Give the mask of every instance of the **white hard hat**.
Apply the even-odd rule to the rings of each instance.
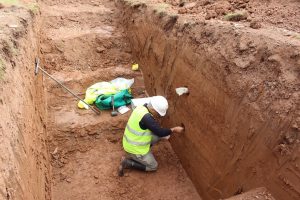
[[[153,96],[152,98],[151,96],[150,103],[151,105],[154,110],[160,114],[160,116],[165,116],[168,108],[168,102],[166,98],[162,96]]]

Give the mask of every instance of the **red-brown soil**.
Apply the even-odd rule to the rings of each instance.
[[[5,7],[0,9],[0,120],[0,199],[6,200],[19,199],[45,199],[49,194],[50,183],[49,180],[49,161],[46,143],[46,122],[44,94],[43,91],[43,81],[41,77],[35,77],[33,72],[35,56],[38,54],[39,44],[37,33],[37,28],[34,13],[30,12],[24,7]]]
[[[51,199],[55,200],[130,199],[194,199],[271,200],[276,199],[295,200],[300,198],[300,162],[299,158],[300,126],[300,2],[296,0],[202,0],[197,1],[167,0],[116,0],[42,0],[37,3],[26,0],[13,2],[14,6],[4,3],[0,5],[0,146],[1,157],[0,199],[10,200],[14,199],[35,200]],[[77,101],[54,82],[41,74],[34,76],[34,58],[41,58],[41,66],[56,77],[82,97],[87,87],[96,82],[111,80],[118,77],[136,78],[132,90],[135,97],[144,97],[148,93],[152,95],[164,95],[168,98],[170,106],[168,114],[162,122],[165,126],[174,126],[183,123],[186,129],[184,134],[172,136],[170,141],[161,141],[153,150],[160,166],[156,173],[145,173],[129,170],[123,178],[117,177],[117,167],[123,153],[121,139],[129,114],[111,118],[109,110],[98,116],[89,110],[77,109]],[[189,87],[189,94],[179,97],[175,92],[175,87]],[[141,71],[131,71],[131,63],[139,63]],[[229,13],[241,13],[232,18]]]
[[[196,21],[189,15],[176,15],[177,10],[160,3],[132,1],[127,0],[122,6],[124,22],[135,59],[139,62],[145,78],[146,88],[150,95],[158,94],[166,96],[169,100],[170,104],[169,114],[166,118],[165,125],[184,123],[186,130],[185,134],[175,137],[171,140],[172,146],[197,188],[201,196],[205,199],[227,198],[233,195],[263,186],[267,188],[276,199],[300,199],[299,177],[300,173],[299,167],[300,99],[299,91],[300,85],[300,44],[295,31],[287,35],[282,28],[263,26],[259,29],[253,29],[243,22],[233,22],[213,19]],[[189,95],[179,96],[175,93],[175,87],[189,87]]]
[[[300,2],[297,0],[199,0],[195,1],[191,0],[165,0],[164,2],[168,3],[170,9],[175,9],[178,14],[185,15],[197,20],[208,19],[215,19],[225,21],[224,17],[229,13],[236,13],[240,12],[245,14],[245,18],[241,21],[249,26],[250,26],[251,22],[256,23],[262,24],[263,27],[275,27],[297,32],[300,33],[300,25],[299,21],[300,15]]]
[[[265,189],[267,188],[259,188],[237,195],[236,195],[232,197],[225,200],[255,200],[253,199],[260,200],[275,200],[273,196]]]
[[[121,142],[124,130],[129,114],[112,118],[109,112],[104,112],[99,116],[94,115],[91,111],[77,109],[77,101],[50,80],[45,80],[48,94],[47,98],[48,116],[47,128],[49,148],[52,158],[51,162],[52,168],[52,200],[70,199],[74,200],[91,199],[192,199],[200,199],[192,183],[186,174],[168,142],[162,142],[154,148],[154,153],[159,163],[159,170],[154,173],[143,173],[129,170],[123,178],[117,177],[117,169],[123,152]],[[71,1],[43,1],[41,12],[43,25],[41,29],[42,46],[41,50],[45,68],[73,90],[82,94],[88,86],[96,82],[111,80],[118,77],[135,78],[133,93],[137,98],[145,96],[143,80],[140,72],[133,72],[131,68],[132,60],[130,47],[124,36],[124,31],[118,21],[118,13],[113,1],[97,1],[91,2]]]

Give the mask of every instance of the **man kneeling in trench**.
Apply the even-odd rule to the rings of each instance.
[[[153,171],[157,170],[158,165],[151,151],[151,146],[156,143],[162,138],[168,139],[172,133],[179,133],[183,132],[184,128],[179,126],[170,129],[166,128],[162,128],[159,124],[154,118],[158,114],[161,116],[165,116],[168,108],[168,102],[164,97],[160,96],[151,97],[150,104],[146,104],[142,106],[137,106],[133,111],[130,117],[126,126],[123,138],[123,147],[126,153],[126,157],[122,157],[121,163],[118,170],[118,175],[123,177],[124,173],[124,169],[131,168],[143,171]]]

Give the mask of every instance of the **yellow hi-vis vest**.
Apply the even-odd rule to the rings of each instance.
[[[149,113],[148,109],[144,106],[137,106],[133,111],[130,117],[126,126],[123,138],[123,147],[126,152],[133,154],[139,155],[143,155],[147,154],[150,150],[150,146],[152,137],[152,133],[149,129],[143,130],[139,125],[139,123],[144,116],[145,114]]]

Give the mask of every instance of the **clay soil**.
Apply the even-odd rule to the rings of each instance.
[[[300,125],[299,66],[300,61],[298,32],[290,26],[293,31],[289,31],[269,22],[258,22],[262,27],[255,27],[244,15],[228,21],[224,20],[227,11],[219,14],[212,18],[206,17],[206,13],[201,13],[199,6],[214,9],[219,1],[210,1],[202,5],[203,1],[192,2],[174,5],[157,1],[148,2],[127,0],[124,7],[124,17],[133,52],[142,67],[147,90],[150,95],[159,93],[168,97],[170,104],[169,112],[173,115],[166,118],[164,122],[170,125],[176,123],[185,123],[186,131],[183,137],[173,137],[171,141],[173,148],[204,199],[213,199],[226,198],[264,185],[276,199],[299,199],[300,195],[299,181],[299,137]],[[179,97],[175,92],[175,88],[185,86],[189,88],[190,94]],[[256,9],[267,9],[262,0]],[[268,19],[267,14],[256,12],[263,19]],[[286,7],[296,8],[297,2],[293,2]],[[288,17],[291,23],[297,24],[298,20]],[[195,13],[186,11],[195,9]],[[274,20],[280,19],[274,14]],[[269,1],[275,3],[268,6],[276,5],[276,1]],[[282,8],[283,13],[288,11]],[[235,12],[234,8],[229,12]]]
[[[246,24],[251,27],[256,29],[263,27],[268,27],[270,28],[275,27],[285,29],[287,35],[291,31],[300,32],[300,25],[299,21],[300,15],[300,4],[299,0],[199,0],[195,1],[191,0],[164,0],[168,4],[168,8],[175,9],[178,14],[188,16],[199,21],[200,20],[207,19],[205,20],[213,19],[226,21],[226,15],[232,13],[241,13],[245,16],[236,20]]]
[[[52,176],[52,200],[114,199],[200,199],[192,183],[186,174],[170,145],[167,141],[163,141],[158,145],[154,147],[154,153],[159,163],[159,170],[155,173],[143,173],[135,171],[128,171],[123,178],[117,177],[117,169],[123,152],[121,142],[123,133],[129,114],[112,118],[109,112],[103,112],[99,117],[87,110],[79,110],[76,106],[78,102],[49,79],[45,79],[45,84],[47,88],[48,116],[47,126],[49,150],[51,156]],[[132,72],[131,67],[132,61],[130,48],[126,40],[122,26],[118,22],[118,11],[113,1],[51,1],[42,1],[41,6],[42,23],[41,32],[42,43],[41,48],[43,62],[46,69],[72,89],[82,95],[87,87],[94,83],[102,81],[108,81],[118,77],[135,78],[135,82],[132,89],[135,97],[145,97],[145,91],[142,77],[140,72]]]
[[[155,74],[162,79],[158,81],[151,77],[151,63],[155,68],[160,60],[167,63],[176,54],[167,56],[177,49],[171,47],[163,59],[161,43],[172,24],[165,29],[154,30],[156,23],[149,28],[140,14],[138,23],[145,28],[139,34],[127,28],[122,17],[127,16],[113,0],[43,0],[38,2],[38,7],[30,7],[30,12],[16,6],[12,7],[0,4],[0,35],[1,39],[0,60],[0,99],[1,167],[1,197],[8,200],[13,199],[91,200],[102,199],[158,199],[167,200],[180,199],[191,200],[202,199],[182,166],[185,160],[185,167],[194,183],[216,181],[207,179],[221,173],[231,157],[226,157],[227,149],[234,156],[240,147],[242,153],[244,148],[243,140],[249,142],[255,150],[237,156],[237,162],[249,159],[245,165],[246,171],[240,172],[238,167],[230,170],[224,177],[240,173],[247,174],[258,174],[263,177],[275,168],[283,169],[284,164],[292,163],[293,167],[287,168],[289,175],[278,175],[285,191],[293,190],[295,199],[299,196],[299,162],[298,155],[300,123],[299,102],[299,51],[292,51],[293,45],[279,52],[284,58],[297,60],[290,63],[279,87],[276,83],[279,73],[271,67],[265,70],[260,63],[267,62],[279,62],[281,67],[286,65],[272,49],[277,49],[268,42],[271,54],[265,55],[261,39],[263,35],[272,35],[273,38],[286,44],[291,40],[300,42],[300,0],[201,0],[197,1],[163,0],[146,1],[162,17],[165,11],[172,13],[172,19],[182,16],[181,20],[189,21],[181,32],[176,32],[176,37],[192,34],[200,41],[207,39],[199,49],[210,49],[207,55],[213,56],[209,52],[226,52],[223,55],[215,58],[231,64],[219,67],[196,72],[183,66],[191,60],[197,63],[197,59],[193,59],[193,50],[197,51],[198,42],[194,42],[177,60],[183,59],[179,72],[183,77],[168,82],[170,88],[185,84],[185,80],[194,81],[208,81],[192,87],[195,91],[203,86],[204,96],[193,96],[201,102],[191,108],[187,99],[178,110],[181,115],[173,118],[177,123],[189,119],[196,119],[185,126],[191,130],[184,135],[171,139],[172,144],[177,144],[176,155],[168,141],[162,141],[152,148],[160,168],[154,173],[143,173],[136,171],[126,171],[125,177],[117,177],[117,168],[123,152],[121,143],[122,135],[130,113],[111,118],[110,111],[104,111],[99,117],[89,110],[81,110],[77,108],[77,101],[51,80],[40,73],[37,77],[33,76],[32,69],[35,56],[40,55],[42,67],[82,97],[87,87],[97,82],[108,81],[118,77],[134,78],[135,82],[132,90],[135,97],[146,97],[144,79],[140,71],[135,72],[131,71],[131,64],[142,58],[148,76],[145,80],[149,94],[161,91],[167,79],[165,73]],[[231,96],[242,103],[245,87],[251,90],[245,96],[246,102],[256,102],[257,113],[250,116],[257,116],[263,119],[268,111],[276,119],[292,118],[293,121],[281,129],[281,133],[269,142],[273,144],[257,150],[253,147],[268,145],[269,139],[264,135],[257,136],[253,130],[249,135],[233,133],[238,137],[231,137],[230,122],[220,130],[217,123],[225,118],[226,110],[225,106],[217,108],[218,98],[214,99],[212,110],[205,109],[207,96],[227,98],[229,106],[235,109],[234,102],[228,100]],[[237,28],[265,29],[261,37],[241,39],[238,48],[242,56],[236,57],[234,33],[213,50],[215,42],[223,37],[220,22],[228,23],[227,13],[243,13],[240,17],[229,19],[230,23]],[[244,192],[242,186],[234,184],[238,176],[231,180],[220,184],[220,191],[217,182],[213,186],[218,194],[230,189],[226,197]],[[231,199],[274,199],[267,190],[259,188]],[[142,42],[147,32],[154,34],[148,47],[153,51],[153,55],[145,53],[146,48],[142,49]],[[259,101],[260,91],[254,83],[263,82],[269,96],[265,100]],[[208,23],[211,29],[189,32],[188,25]],[[255,160],[259,154],[268,150],[265,160],[278,156],[277,160],[268,165],[261,160]],[[247,124],[247,116],[239,120],[234,118],[243,114],[232,114],[232,121]],[[197,190],[205,193],[212,192],[209,184]],[[177,96],[170,96],[172,108],[176,112],[174,100]],[[280,98],[292,100],[289,102],[273,103]],[[164,123],[172,126],[177,125],[169,118]],[[132,0],[126,3],[138,4],[144,1]],[[225,94],[221,93],[214,87],[225,88]],[[272,179],[260,180],[265,183],[270,182],[278,183]],[[254,65],[262,68],[252,74]],[[266,132],[271,130],[263,130],[266,124],[259,124],[263,128],[258,132]],[[292,127],[294,135],[288,136],[288,130]],[[198,119],[205,124],[199,130]],[[228,134],[229,141],[223,140],[224,133]],[[199,114],[200,109],[212,116]],[[233,73],[223,80],[221,75]],[[258,126],[250,126],[245,128],[255,130]],[[191,157],[193,161],[196,165],[188,165]],[[200,182],[198,174],[193,172],[204,174]],[[276,81],[265,81],[269,76]],[[251,183],[256,186],[256,179],[251,179]],[[219,23],[215,27],[211,25],[214,21]],[[215,119],[212,124],[206,119]],[[239,140],[238,136],[249,138]],[[190,108],[191,113],[187,113],[186,108]],[[248,167],[252,161],[254,168]],[[247,177],[240,182],[248,182]],[[131,26],[138,31],[140,27]],[[200,134],[209,132],[210,136]],[[280,36],[273,34],[274,29]],[[211,75],[201,79],[202,75]],[[234,60],[234,65],[228,60]],[[201,170],[195,167],[201,165]]]

